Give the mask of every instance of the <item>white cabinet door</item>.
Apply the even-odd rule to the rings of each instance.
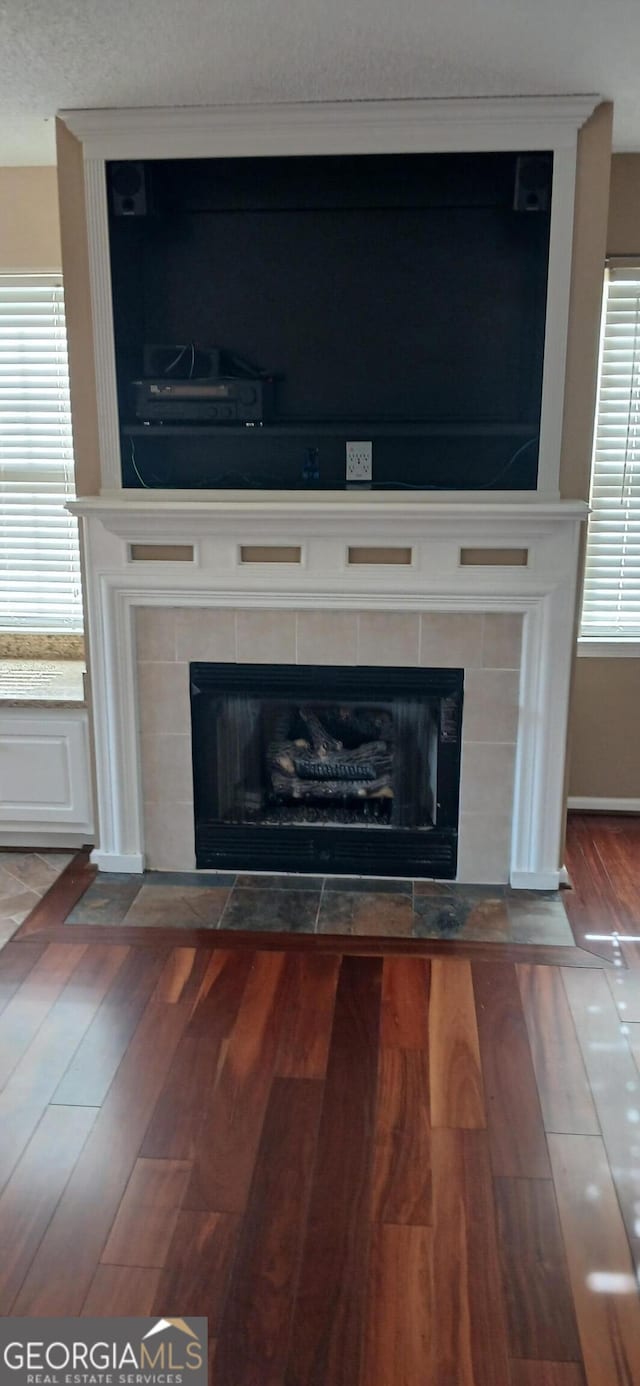
[[[88,832],[92,831],[92,809],[90,783],[87,711],[83,709],[32,709],[6,708],[0,714],[0,841],[3,830],[36,829]]]

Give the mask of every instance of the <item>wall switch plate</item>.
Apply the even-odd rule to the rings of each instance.
[[[372,483],[372,441],[346,441],[346,482],[351,483]]]

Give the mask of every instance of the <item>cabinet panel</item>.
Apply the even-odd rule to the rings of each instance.
[[[84,709],[16,709],[4,709],[0,716],[0,824],[10,828],[46,826],[51,832],[56,827],[90,831],[92,818],[88,744],[87,714]]]

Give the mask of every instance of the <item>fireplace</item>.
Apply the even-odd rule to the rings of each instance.
[[[190,678],[196,859],[197,868],[270,870],[428,876],[452,879],[456,876],[463,684],[462,669],[191,663]]]

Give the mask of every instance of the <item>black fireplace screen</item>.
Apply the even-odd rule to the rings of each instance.
[[[455,875],[463,681],[462,671],[339,667],[192,664],[191,697],[197,866],[229,869],[341,871],[382,874]]]

